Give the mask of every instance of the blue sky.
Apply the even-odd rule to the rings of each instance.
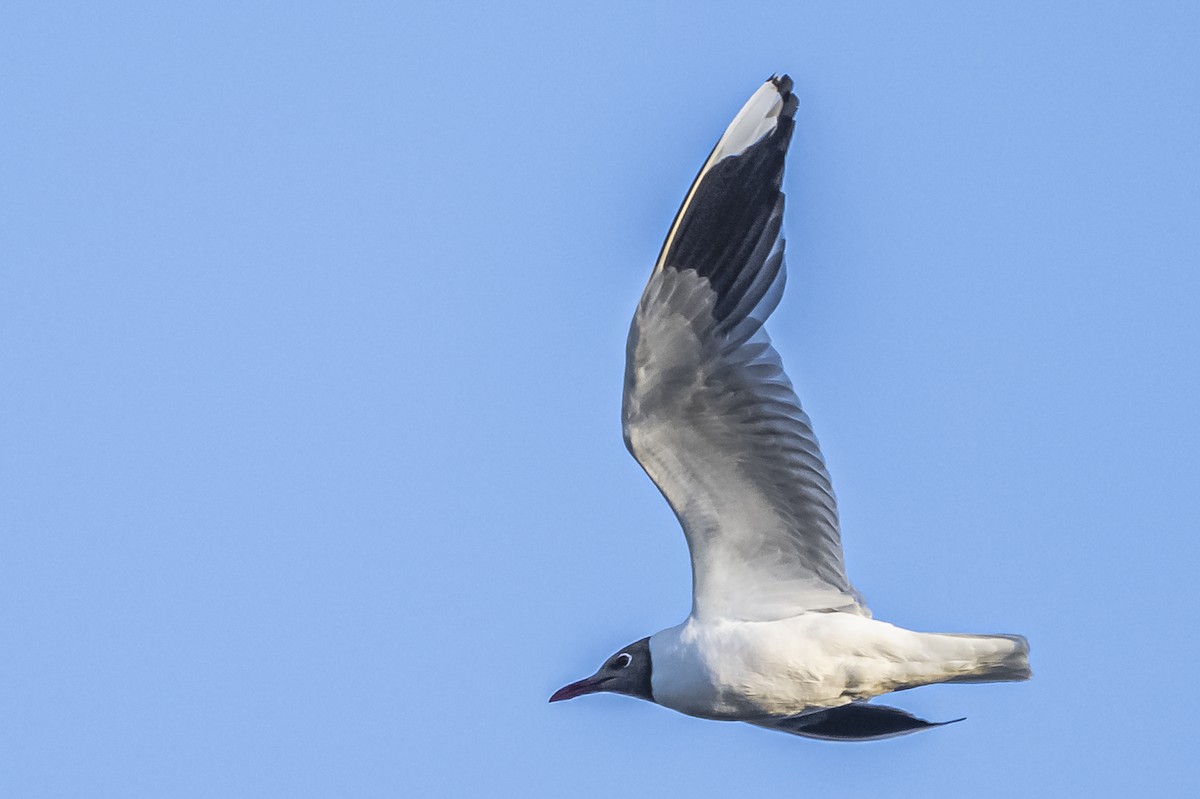
[[[1200,330],[1200,8],[1192,3],[792,3],[558,4],[7,4],[0,19],[0,633],[0,795],[21,797],[875,795],[1190,795],[1200,779],[1195,754],[1198,589]],[[1025,685],[929,687],[897,696],[895,703],[930,719],[969,718],[955,727],[873,745],[832,745],[684,716],[612,695],[548,706],[554,688],[589,673],[618,646],[682,620],[690,604],[686,546],[671,513],[620,442],[619,409],[626,325],[674,211],[723,126],[767,75],[793,75],[802,101],[786,179],[789,289],[770,328],[823,445],[840,501],[848,570],[878,617],[919,630],[1026,633],[1036,678]]]

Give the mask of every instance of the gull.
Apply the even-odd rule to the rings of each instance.
[[[738,112],[701,168],[673,222],[637,308],[628,337],[622,415],[625,444],[673,509],[684,531],[691,557],[693,601],[686,621],[619,649],[592,675],[553,693],[551,703],[601,691],[644,699],[693,717],[743,722],[814,739],[857,741],[887,738],[950,723],[925,721],[897,708],[869,703],[876,696],[928,684],[1018,681],[1029,679],[1028,644],[1023,636],[922,633],[874,619],[846,575],[834,492],[812,428],[764,328],[784,289],[782,176],[798,103],[789,76],[770,77]]]

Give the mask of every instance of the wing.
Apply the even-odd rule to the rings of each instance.
[[[784,618],[808,610],[842,609],[867,613],[845,573],[834,494],[814,433],[762,325],[778,303],[784,285],[781,180],[797,104],[787,76],[767,81],[739,112],[700,171],[672,225],[633,320],[628,341],[622,427],[628,448],[665,496],[683,526],[691,554],[693,577],[693,617],[753,620]]]
[[[898,708],[855,702],[843,706],[821,710],[790,718],[760,722],[751,722],[759,726],[813,739],[832,741],[875,741],[904,735],[965,720],[961,718],[943,722],[928,722]]]

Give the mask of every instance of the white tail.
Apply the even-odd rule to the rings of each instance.
[[[949,677],[943,682],[962,683],[979,683],[1021,681],[1028,680],[1032,674],[1028,660],[1029,646],[1026,639],[1019,635],[996,635],[940,634],[941,638],[954,639],[955,658],[971,659],[972,663],[967,671]],[[969,647],[962,646],[969,642]]]

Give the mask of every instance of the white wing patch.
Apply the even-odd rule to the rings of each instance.
[[[769,81],[763,84],[747,102],[732,121],[718,143],[707,164],[714,164],[726,157],[741,154],[761,140],[774,129],[778,117],[784,106],[783,97],[773,82]]]

